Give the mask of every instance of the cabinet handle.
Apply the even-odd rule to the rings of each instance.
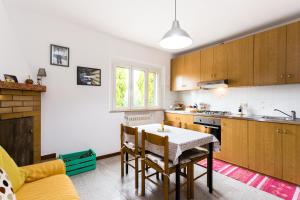
[[[282,80],[284,78],[284,74],[281,74],[280,77]]]
[[[214,74],[214,78],[218,77],[217,76],[217,74]]]
[[[280,129],[276,129],[276,133],[280,134],[281,132],[281,130]]]
[[[287,76],[288,78],[292,78],[292,74],[288,74]]]
[[[283,134],[287,134],[288,132],[285,128],[283,131]]]

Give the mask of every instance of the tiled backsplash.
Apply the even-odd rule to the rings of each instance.
[[[178,100],[182,100],[187,105],[198,103],[206,103],[210,104],[210,109],[213,110],[231,111],[233,113],[238,113],[238,108],[241,103],[248,103],[248,114],[263,115],[267,115],[280,116],[281,114],[277,112],[274,112],[274,108],[282,110],[288,113],[292,110],[295,110],[300,117],[300,84],[295,84],[293,85],[263,86],[259,87],[224,88],[212,90],[200,90],[194,91],[182,92],[178,94]]]

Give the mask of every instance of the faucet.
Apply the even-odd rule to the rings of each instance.
[[[274,111],[276,111],[280,112],[285,115],[289,117],[291,120],[295,120],[296,118],[296,111],[291,111],[291,115],[288,114],[278,109],[274,109]]]

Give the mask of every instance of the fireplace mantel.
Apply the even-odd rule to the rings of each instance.
[[[20,83],[12,83],[1,81],[0,82],[0,89],[4,89],[19,90],[33,91],[42,92],[46,92],[46,86],[30,84]]]
[[[29,117],[33,117],[33,158],[34,162],[39,162],[41,158],[41,93],[46,91],[46,86],[25,84],[21,83],[9,83],[0,81],[0,120],[6,120],[20,118]]]

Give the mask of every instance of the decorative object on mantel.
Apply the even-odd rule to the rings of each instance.
[[[31,76],[28,76],[28,79],[25,80],[25,83],[28,84],[33,84],[33,80],[29,77]]]
[[[14,83],[2,81],[0,81],[0,89],[18,90],[34,91],[41,92],[46,92],[46,86],[30,84],[20,83]]]
[[[82,67],[78,66],[77,69],[77,85],[82,85],[97,86],[101,86],[101,69],[92,68]]]
[[[14,83],[18,83],[17,77],[13,75],[4,74],[5,81],[8,82]]]
[[[42,85],[42,78],[47,76],[45,68],[39,68],[38,71],[37,77],[37,81],[38,85]]]
[[[60,46],[51,44],[50,47],[50,64],[53,65],[68,67],[69,67],[69,48],[67,47]]]

